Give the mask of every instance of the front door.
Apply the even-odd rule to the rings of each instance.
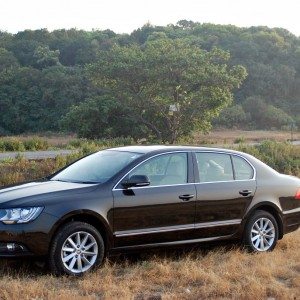
[[[114,227],[115,247],[123,247],[136,245],[172,242],[193,238],[194,230],[195,206],[196,193],[193,175],[192,154],[187,152],[172,152],[174,153],[160,154],[148,159],[133,169],[123,180],[127,180],[131,175],[146,175],[150,180],[150,185],[145,187],[136,187],[129,189],[123,189],[122,182],[113,190],[114,202]]]
[[[195,225],[195,229],[197,238],[223,237],[232,235],[238,230],[246,210],[253,198],[256,188],[256,184],[254,168],[243,158],[234,154],[211,152],[199,152],[195,154],[196,165],[198,170],[194,173],[199,174],[198,183],[196,184],[197,194]]]

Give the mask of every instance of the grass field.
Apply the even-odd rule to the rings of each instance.
[[[194,134],[195,141],[199,143],[208,142],[214,144],[232,144],[241,141],[247,143],[260,142],[266,140],[272,140],[276,141],[281,142],[287,141],[291,139],[291,133],[287,131],[278,131],[256,130],[251,131],[239,130],[213,130],[212,132],[206,135],[202,134]],[[293,140],[300,140],[300,132],[298,131],[293,133]]]
[[[277,248],[272,253],[252,254],[235,245],[223,246],[219,245],[207,248],[200,247],[177,250],[164,250],[141,253],[134,255],[111,258],[105,262],[103,267],[81,278],[65,277],[58,278],[50,275],[46,269],[41,269],[27,262],[0,260],[0,299],[132,299],[136,300],[175,299],[281,299],[300,299],[300,229],[296,232],[286,235],[283,240],[279,241]],[[0,186],[41,177],[51,173],[76,157],[63,158],[63,157],[41,161],[31,161],[21,158],[0,163]],[[300,147],[282,143],[272,143],[267,142],[259,146],[241,146],[243,151],[252,153],[280,171],[300,176]],[[229,141],[244,135],[237,132],[215,132],[208,136],[221,141],[221,134]],[[260,135],[252,132],[246,139],[252,142],[254,137],[261,137],[264,141],[266,132]],[[98,145],[83,145],[88,148],[76,155],[82,155],[86,151],[95,150]],[[282,139],[273,137],[283,141],[287,139],[287,135],[282,135]]]
[[[0,299],[128,299],[221,299],[300,299],[300,231],[284,236],[273,253],[251,254],[235,245],[226,248],[219,246],[204,250],[200,248],[180,250],[169,250],[150,253],[141,253],[136,260],[133,255],[126,257],[113,258],[106,262],[103,267],[81,278],[64,277],[60,278],[54,277],[39,269],[26,264],[21,266],[19,262],[15,262],[10,266],[7,261],[1,261],[0,272]]]

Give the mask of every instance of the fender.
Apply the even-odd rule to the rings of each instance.
[[[103,234],[103,229],[105,235],[107,247],[109,249],[112,247],[113,243],[113,235],[112,230],[109,224],[105,218],[99,214],[93,211],[84,209],[80,209],[82,210],[76,210],[69,212],[59,219],[54,225],[51,230],[49,234],[50,236],[50,241],[52,240],[55,234],[60,227],[65,224],[69,221],[74,220],[76,220],[89,221],[84,219],[91,217],[92,220],[91,220],[90,224],[96,227],[99,231],[99,232]]]

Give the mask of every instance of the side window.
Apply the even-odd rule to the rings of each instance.
[[[182,184],[187,183],[187,153],[176,153],[172,154],[166,154],[160,155],[149,160],[139,166],[131,172],[128,176],[137,175],[146,175],[150,180],[150,186],[158,186],[165,185]]]
[[[234,169],[235,171],[235,179],[238,180],[243,180],[252,179],[254,175],[254,173],[253,169],[249,164],[249,163],[242,158],[237,156],[235,156],[233,155],[232,157]]]
[[[232,165],[230,155],[224,154],[204,152],[197,152],[196,155],[198,166],[200,182],[212,182],[227,181],[234,180]]]

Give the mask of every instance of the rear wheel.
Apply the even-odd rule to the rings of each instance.
[[[98,266],[102,263],[104,256],[104,242],[99,232],[94,227],[89,224],[81,222],[72,222],[62,227],[55,236],[50,249],[49,260],[51,271],[56,274],[66,274],[78,276],[81,275]]]
[[[251,216],[246,225],[244,233],[244,243],[251,251],[256,252],[260,252],[271,251],[275,248],[278,238],[278,225],[273,215],[266,211],[258,210]]]

